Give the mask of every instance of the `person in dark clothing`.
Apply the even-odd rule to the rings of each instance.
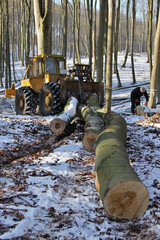
[[[144,95],[146,99],[145,107],[146,105],[147,107],[148,103],[149,97],[145,88],[143,87],[138,87],[134,89],[131,93],[131,111],[134,115],[134,111],[136,107],[136,106],[140,105],[140,98]]]

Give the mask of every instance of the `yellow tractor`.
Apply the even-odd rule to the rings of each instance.
[[[68,76],[66,69],[66,61],[63,55],[43,55],[32,57],[29,58],[29,64],[23,79],[21,81],[21,86],[19,89],[15,90],[13,86],[9,89],[6,89],[5,94],[6,97],[10,97],[12,93],[15,97],[15,108],[16,114],[24,115],[26,114],[33,115],[37,113],[44,116],[47,115],[54,115],[60,112],[63,108],[67,101],[70,96],[76,97],[81,103],[85,103],[85,99],[92,93],[94,92],[98,95],[100,104],[103,105],[104,97],[104,83],[99,83],[93,82],[91,77],[90,66],[85,64],[77,64],[70,70]]]

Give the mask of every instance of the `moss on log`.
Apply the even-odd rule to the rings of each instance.
[[[101,109],[101,108],[99,104],[98,97],[96,93],[92,93],[86,100],[87,105],[93,107],[91,108],[95,108],[93,109],[97,111],[99,110]]]
[[[79,105],[78,110],[79,113],[81,113],[81,116],[84,120],[85,121],[84,134],[82,142],[84,148],[88,151],[93,152],[95,149],[95,143],[98,136],[101,133],[103,125],[103,122],[96,112],[95,112],[88,106]]]
[[[149,199],[149,195],[148,191],[146,187],[141,181],[136,173],[129,163],[129,158],[125,148],[126,136],[126,123],[120,115],[116,113],[111,113],[110,115],[106,115],[103,113],[104,120],[107,127],[97,138],[95,151],[96,155],[95,169],[96,175],[95,181],[96,187],[101,197],[104,207],[108,214],[114,217],[127,219],[131,219],[142,216],[145,212],[148,204]]]
[[[64,111],[57,116],[53,118],[51,122],[50,123],[50,130],[54,133],[58,135],[58,134],[62,134],[66,127],[75,116],[76,114],[76,109],[78,104],[78,100],[74,97],[72,97],[68,99],[67,103],[64,108]]]

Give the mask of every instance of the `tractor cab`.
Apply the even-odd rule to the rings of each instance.
[[[66,60],[64,56],[62,55],[47,55],[43,54],[41,55],[36,56],[32,57],[29,57],[29,61],[27,69],[23,78],[21,81],[21,87],[29,87],[35,91],[36,92],[40,92],[40,90],[45,83],[53,82],[57,82],[58,78],[62,79],[66,78],[66,72],[67,74],[66,67]],[[15,97],[16,93],[15,85],[13,83],[10,89],[5,89],[5,96],[6,98],[10,98]]]
[[[63,55],[50,55],[48,56],[43,54],[35,57],[30,57],[28,67],[24,76],[24,77],[21,82],[21,86],[27,86],[31,87],[34,91],[39,92],[42,87],[45,83],[52,82],[56,82],[59,78],[64,79],[66,76],[66,61]]]

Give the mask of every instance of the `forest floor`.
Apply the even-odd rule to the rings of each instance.
[[[130,115],[130,102],[115,106],[111,109],[121,114],[125,119],[127,123],[127,136],[126,149],[128,153],[130,163],[138,175],[141,180],[146,186],[149,192],[149,205],[143,217],[130,221],[111,218],[105,211],[99,195],[95,187],[94,178],[94,174],[95,154],[85,151],[82,146],[83,128],[83,122],[79,119],[75,119],[64,134],[58,137],[51,133],[49,127],[50,117],[30,116],[16,116],[14,110],[14,100],[1,97],[0,100],[0,207],[0,239],[39,239],[58,239],[63,240],[72,239],[89,240],[136,239],[141,239],[150,240],[160,239],[160,128],[160,106],[157,106],[149,117]],[[129,96],[125,89],[125,93],[121,92],[120,96]]]

